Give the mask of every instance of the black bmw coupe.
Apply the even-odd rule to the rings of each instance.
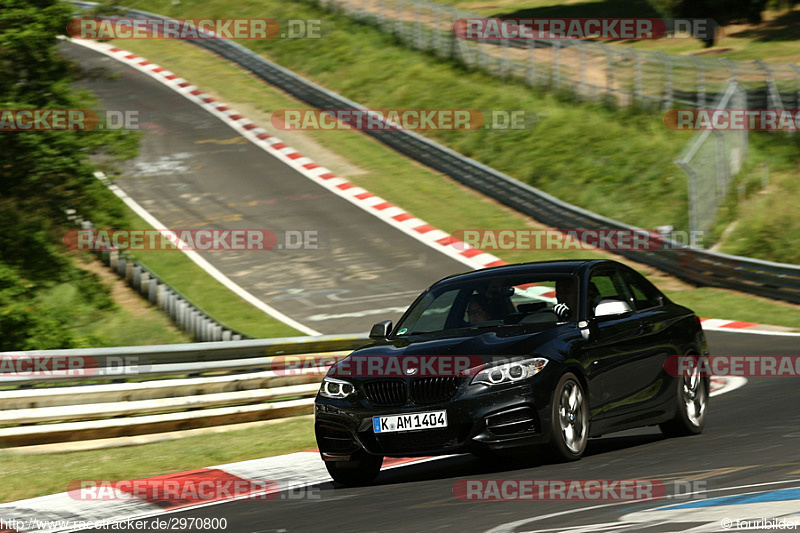
[[[393,328],[390,321],[375,323],[370,334],[373,342],[330,367],[315,401],[315,431],[319,450],[333,480],[344,485],[368,484],[377,476],[385,456],[401,457],[459,453],[490,454],[523,447],[549,454],[559,460],[576,460],[584,453],[588,438],[635,427],[658,424],[668,437],[701,433],[706,419],[710,380],[695,371],[668,372],[668,358],[685,355],[708,356],[707,344],[697,316],[689,309],[673,303],[640,274],[620,263],[608,260],[535,262],[503,266],[446,277],[422,293]]]

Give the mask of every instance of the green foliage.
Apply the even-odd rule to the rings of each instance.
[[[72,103],[66,90],[68,63],[56,55],[55,45],[57,36],[63,33],[70,18],[72,9],[68,4],[52,0],[0,0],[0,71],[4,72],[0,79],[0,90],[5,106],[9,102],[23,102],[36,108],[54,108]]]
[[[0,350],[15,350],[61,348],[68,348],[76,346],[77,340],[70,332],[59,325],[48,311],[36,305],[36,284],[19,276],[12,268],[0,262],[0,334]]]
[[[77,306],[90,315],[96,311],[112,309],[113,305],[107,290],[96,277],[77,268],[66,254],[61,240],[70,226],[64,213],[69,208],[100,223],[108,223],[122,216],[119,203],[108,202],[109,193],[93,176],[94,166],[89,157],[103,150],[116,157],[131,155],[137,136],[106,130],[102,131],[0,131],[0,243],[0,349],[41,349],[85,346],[98,339],[74,333],[69,326]],[[85,94],[74,92],[69,85],[75,73],[74,67],[57,53],[58,35],[62,34],[72,16],[72,6],[56,0],[0,0],[0,109],[86,109],[95,102]],[[77,290],[60,308],[54,307],[47,296],[59,285],[71,285]]]

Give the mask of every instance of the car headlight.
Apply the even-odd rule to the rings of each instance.
[[[345,398],[354,393],[355,393],[355,386],[347,381],[329,377],[325,377],[322,382],[319,392],[322,396],[329,398],[340,399]]]
[[[478,384],[495,385],[511,383],[523,380],[532,377],[541,371],[547,363],[549,359],[541,358],[532,358],[507,363],[482,369],[472,380],[470,384]]]

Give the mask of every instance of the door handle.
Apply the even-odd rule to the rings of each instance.
[[[650,333],[653,331],[654,327],[655,326],[651,323],[646,321],[641,321],[639,324],[641,333]]]

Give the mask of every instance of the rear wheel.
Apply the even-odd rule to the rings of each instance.
[[[349,460],[337,461],[325,461],[325,465],[330,475],[336,483],[347,486],[358,486],[370,484],[376,477],[380,471],[383,461],[383,456],[370,455],[362,450],[350,456]]]
[[[692,366],[685,371],[682,376],[676,379],[677,392],[676,397],[676,412],[673,419],[659,425],[663,433],[669,437],[687,436],[701,433],[705,425],[710,385],[708,377],[701,376],[700,368],[695,358],[686,358],[692,361]]]
[[[588,406],[585,392],[578,378],[573,373],[565,373],[559,381],[555,389],[552,402],[551,429],[552,438],[550,448],[552,454],[556,460],[565,460],[570,461],[579,459],[585,451],[589,433]]]

